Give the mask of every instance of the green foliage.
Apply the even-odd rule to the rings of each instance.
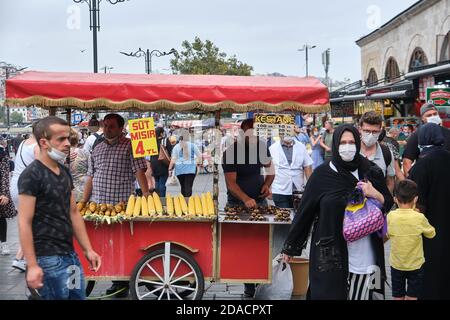
[[[175,58],[171,60],[171,66],[174,73],[187,74],[225,75],[234,75],[247,76],[251,75],[253,67],[238,60],[235,56],[227,57],[226,53],[220,52],[218,47],[213,44],[209,39],[204,42],[199,38],[197,36],[192,44],[186,40],[182,43],[183,50],[175,56]]]
[[[17,123],[22,124],[24,120],[22,114],[17,112],[12,112],[10,115],[10,122],[13,123]]]

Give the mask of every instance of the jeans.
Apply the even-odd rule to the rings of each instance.
[[[157,192],[160,197],[166,197],[166,184],[168,177],[168,175],[163,175],[165,176],[155,176],[155,188]]]
[[[422,266],[421,268],[416,270],[410,271],[404,271],[398,270],[392,267],[391,268],[392,290],[392,294],[394,298],[402,298],[406,296],[413,298],[417,298],[421,291],[422,290],[424,273],[424,267]]]
[[[37,257],[38,264],[44,271],[43,287],[37,291],[43,300],[83,300],[86,298],[85,293],[85,283],[84,274],[77,254],[74,252],[68,255],[42,256]]]
[[[275,206],[282,208],[293,208],[293,197],[294,196],[290,195],[272,194],[272,198],[275,204]]]

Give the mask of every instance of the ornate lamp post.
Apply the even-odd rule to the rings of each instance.
[[[101,0],[72,0],[76,3],[79,3],[83,2],[88,4],[90,13],[90,28],[93,32],[93,53],[94,69],[94,73],[98,73],[98,63],[97,58],[98,60],[97,49],[97,31],[100,31],[100,4]],[[105,0],[114,5],[120,2],[124,2],[127,0]]]
[[[154,56],[159,57],[177,53],[177,51],[173,48],[168,52],[162,52],[156,49],[151,51],[148,49],[145,51],[140,48],[135,52],[127,53],[123,52],[119,52],[122,54],[133,57],[145,57],[145,71],[148,75],[152,73],[152,57]]]
[[[308,77],[308,54],[309,50],[316,48],[316,45],[311,46],[311,45],[306,44],[300,49],[297,50],[300,51],[305,51],[306,55],[306,77]]]

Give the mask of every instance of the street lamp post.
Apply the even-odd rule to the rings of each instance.
[[[11,77],[9,76],[12,76],[28,68],[26,67],[22,67],[24,68],[17,67],[2,61],[0,61],[0,68],[3,69],[4,69],[5,77],[5,81]],[[9,107],[6,107],[7,127],[9,132],[10,126],[10,111]],[[5,84],[5,90],[6,88],[6,82]]]
[[[308,77],[308,54],[309,50],[316,48],[316,45],[311,46],[311,45],[306,44],[300,49],[297,50],[300,51],[305,51],[306,63],[306,77]]]
[[[100,4],[101,0],[72,0],[76,3],[84,2],[88,4],[90,13],[90,28],[93,32],[93,55],[94,69],[94,73],[98,73],[98,66],[97,43],[97,32],[100,31]],[[114,5],[120,2],[125,2],[125,0],[105,0]]]
[[[145,57],[145,71],[148,75],[152,73],[152,57],[154,56],[159,57],[177,53],[177,51],[173,48],[168,52],[156,50],[156,49],[151,51],[148,49],[145,51],[140,48],[135,52],[127,53],[123,52],[119,52],[122,54],[133,57]]]

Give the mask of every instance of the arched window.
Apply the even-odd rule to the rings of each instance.
[[[450,32],[448,32],[443,42],[443,43],[440,56],[440,61],[446,61],[450,60]]]
[[[428,60],[423,50],[419,47],[415,49],[411,57],[411,58],[409,66],[409,71],[411,72],[415,70],[417,68],[426,65],[428,65]]]
[[[367,86],[371,86],[378,82],[378,77],[376,71],[375,72],[374,68],[371,68],[369,72],[369,74],[366,82]]]
[[[398,65],[396,61],[393,57],[390,57],[388,61],[386,66],[385,79],[386,82],[390,82],[394,79],[399,77],[400,75],[400,73]]]

